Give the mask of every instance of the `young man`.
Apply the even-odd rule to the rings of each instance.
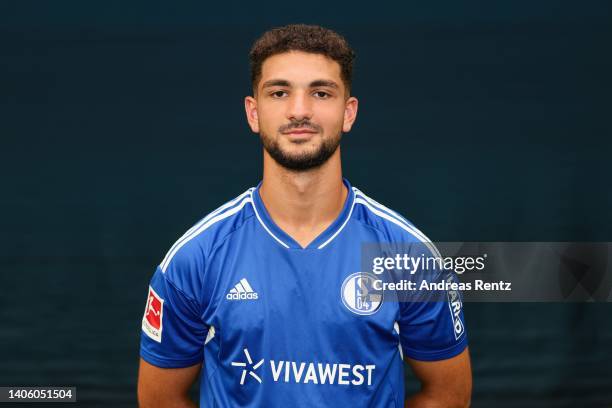
[[[409,407],[467,407],[471,391],[471,373],[462,314],[450,307],[448,301],[426,302],[382,302],[381,298],[370,295],[372,275],[360,274],[362,244],[369,242],[429,242],[425,236],[402,217],[368,197],[341,177],[340,134],[349,132],[357,116],[358,100],[350,95],[353,53],[342,36],[318,26],[292,25],[268,31],[254,45],[250,54],[254,96],[245,98],[246,116],[252,131],[260,135],[264,148],[263,182],[215,210],[191,228],[171,248],[152,277],[143,323],[138,391],[139,403],[144,407],[194,406],[186,394],[203,366],[200,389],[200,407],[398,407],[404,405],[403,361],[407,362],[423,385],[420,392],[405,401]]]

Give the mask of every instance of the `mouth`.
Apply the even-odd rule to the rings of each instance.
[[[310,129],[301,129],[297,128],[299,129],[292,129],[291,131],[283,133],[285,134],[292,135],[296,135],[313,134],[317,133],[317,132]]]

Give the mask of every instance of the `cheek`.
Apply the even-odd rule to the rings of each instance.
[[[267,130],[278,128],[279,124],[279,119],[276,117],[278,116],[275,112],[265,108],[260,108],[258,111],[258,120],[260,128]]]
[[[322,111],[320,116],[321,120],[321,125],[328,128],[332,129],[336,129],[342,127],[344,120],[344,111],[343,107],[337,107],[333,109],[329,109]]]

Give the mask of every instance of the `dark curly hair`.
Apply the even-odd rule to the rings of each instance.
[[[329,29],[314,25],[294,24],[272,29],[264,33],[253,45],[249,54],[252,86],[255,91],[261,77],[263,61],[274,55],[290,51],[301,51],[310,53],[321,54],[337,62],[341,69],[341,77],[347,90],[347,95],[350,94],[353,65],[355,54],[344,37]]]

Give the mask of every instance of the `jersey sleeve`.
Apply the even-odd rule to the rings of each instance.
[[[144,360],[153,365],[165,368],[176,368],[192,366],[203,361],[203,347],[208,328],[202,318],[202,303],[199,297],[201,284],[198,277],[202,264],[185,253],[179,253],[163,271],[161,267],[157,268],[151,280],[143,318],[140,347],[140,355]]]
[[[419,291],[419,301],[405,301],[400,303],[400,316],[398,321],[401,345],[404,355],[416,360],[429,361],[448,359],[462,352],[467,345],[467,336],[464,319],[461,295],[458,290],[426,291]],[[436,268],[426,271],[417,271],[417,284],[421,279],[438,282],[458,282],[454,272]]]

